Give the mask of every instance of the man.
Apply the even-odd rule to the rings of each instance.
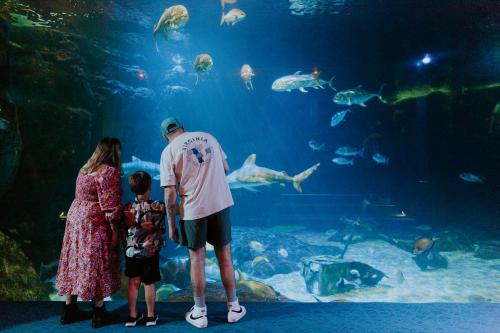
[[[180,122],[175,118],[170,117],[164,120],[160,126],[164,137],[169,143],[162,153],[160,165],[160,173],[161,185],[164,189],[169,228],[169,237],[174,241],[188,247],[191,264],[191,278],[195,304],[185,316],[186,320],[191,324],[199,328],[207,327],[207,311],[204,294],[205,284],[205,246],[207,241],[214,246],[220,269],[221,279],[226,291],[228,310],[227,320],[231,323],[239,321],[246,313],[245,307],[239,305],[236,293],[234,270],[232,263],[230,246],[231,234],[229,207],[234,204],[225,176],[229,169],[226,156],[217,140],[208,133],[200,132],[186,132]],[[175,219],[177,207],[177,195],[176,186],[181,199],[179,210],[180,216],[180,231],[176,230]]]

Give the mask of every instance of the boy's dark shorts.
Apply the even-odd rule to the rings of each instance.
[[[147,285],[157,282],[161,280],[159,265],[159,255],[157,252],[154,256],[147,258],[131,258],[126,256],[126,262],[125,275],[130,278],[139,277],[141,278],[141,282]]]
[[[180,220],[180,233],[179,238],[180,244],[189,248],[196,250],[205,246],[207,242],[216,247],[223,247],[231,242],[230,208],[226,208],[209,216],[203,218],[192,220]]]

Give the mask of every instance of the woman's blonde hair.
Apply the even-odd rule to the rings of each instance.
[[[96,148],[94,152],[86,164],[82,167],[80,171],[84,174],[89,174],[94,172],[104,165],[106,165],[114,167],[121,171],[121,144],[119,139],[115,138],[108,137],[104,137],[99,143]]]

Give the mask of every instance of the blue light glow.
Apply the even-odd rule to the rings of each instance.
[[[429,54],[427,54],[422,58],[421,62],[425,65],[429,64],[430,62],[431,64],[432,59]]]
[[[430,64],[433,60],[433,58],[427,53],[426,53],[423,58],[417,61],[415,65],[419,68],[420,67],[424,65],[426,65]]]

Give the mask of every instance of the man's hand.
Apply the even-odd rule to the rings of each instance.
[[[178,212],[177,195],[175,186],[167,186],[164,190],[165,200],[166,206],[167,220],[169,228],[169,237],[173,242],[178,242],[179,238],[176,227],[175,220],[176,213]]]
[[[172,241],[177,243],[179,240],[179,238],[176,227],[170,227],[169,230],[169,237]]]

